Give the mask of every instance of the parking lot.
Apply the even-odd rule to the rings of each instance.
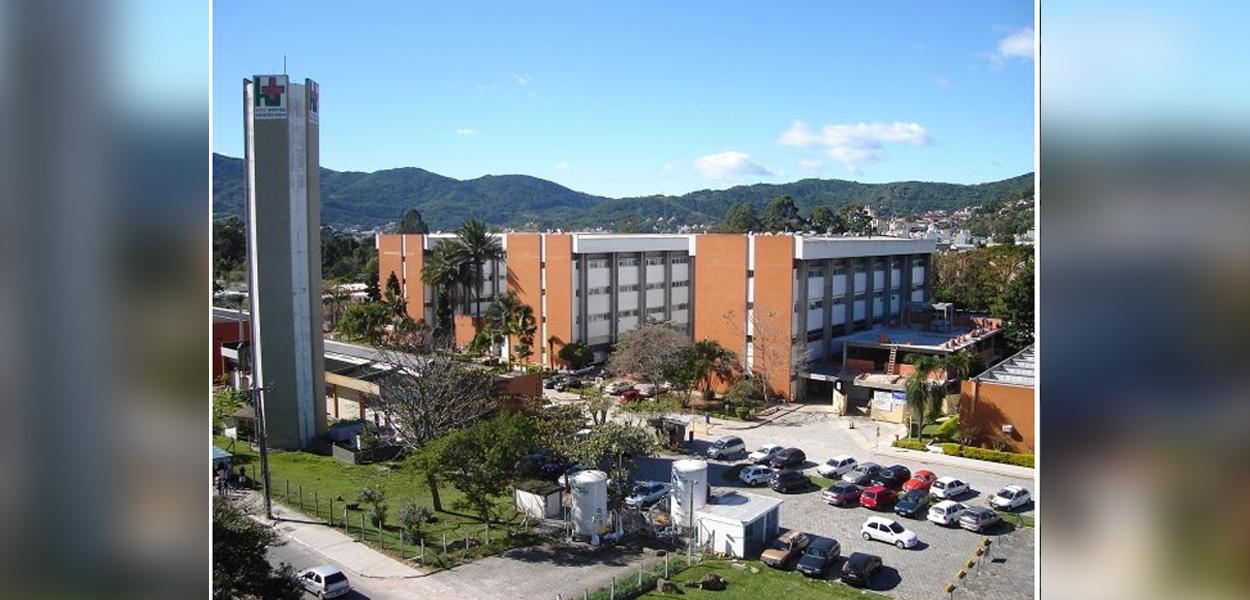
[[[822,501],[816,485],[804,492],[783,495],[765,487],[751,487],[725,476],[739,460],[709,461],[709,479],[713,493],[734,490],[781,498],[780,523],[783,528],[800,530],[814,535],[834,538],[840,542],[843,556],[859,550],[881,556],[886,567],[874,580],[872,588],[905,600],[937,598],[981,542],[982,535],[956,528],[946,528],[922,519],[909,519],[856,506],[845,508],[830,506]],[[846,431],[846,421],[820,410],[801,410],[754,429],[713,431],[709,439],[696,440],[693,448],[700,450],[721,434],[741,436],[751,451],[768,442],[802,448],[809,457],[803,471],[814,476],[816,464],[836,454],[848,454],[861,461],[873,461],[888,466],[901,463],[913,471],[925,467],[940,476],[955,476],[969,483],[973,491],[956,499],[968,505],[987,505],[989,496],[1006,484],[1019,484],[1035,492],[1034,481],[984,471],[952,468],[946,465],[925,464],[922,459],[900,460],[876,458]],[[1001,523],[983,534],[995,540],[995,547],[1011,548],[992,566],[996,577],[977,578],[976,585],[979,597],[1032,598],[1034,530]],[[917,534],[921,544],[907,551],[881,542],[863,541],[859,527],[872,515],[889,516]],[[638,478],[668,481],[674,456],[640,459]],[[1033,506],[1028,504],[1019,514],[1032,514]],[[856,427],[872,427],[875,436],[875,426],[866,421]]]

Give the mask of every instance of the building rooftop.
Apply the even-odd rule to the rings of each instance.
[[[782,503],[780,499],[738,492],[729,492],[715,497],[715,503],[710,502],[696,511],[696,515],[747,523],[752,522]]]
[[[1029,387],[1034,387],[1035,381],[1035,347],[1031,345],[1025,349],[995,365],[973,379],[983,383],[993,383]]]
[[[942,354],[954,352],[1000,333],[1002,328],[993,322],[987,322],[979,327],[953,326],[935,331],[927,331],[921,328],[891,327],[878,327],[834,338],[834,342],[840,341],[855,345],[883,348],[898,346],[900,350]]]

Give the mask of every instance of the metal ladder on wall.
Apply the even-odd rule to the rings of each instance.
[[[898,349],[897,345],[892,345],[890,352],[886,370],[886,374],[892,375],[896,374]]]

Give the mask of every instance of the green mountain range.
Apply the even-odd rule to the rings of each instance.
[[[375,229],[396,221],[407,207],[416,207],[432,230],[452,230],[467,218],[480,218],[495,227],[538,230],[553,229],[635,228],[642,231],[671,230],[681,225],[716,225],[730,205],[743,200],[752,203],[759,211],[776,196],[789,195],[804,213],[821,204],[835,208],[850,203],[870,205],[887,215],[938,209],[949,210],[1032,195],[1033,173],[998,181],[971,185],[916,181],[870,184],[834,179],[808,179],[782,184],[760,184],[737,186],[724,190],[701,190],[678,196],[660,195],[630,198],[611,198],[574,191],[544,179],[522,175],[490,175],[468,180],[457,180],[411,166],[369,173],[321,169],[322,223],[340,229]],[[213,210],[215,218],[243,214],[243,160],[213,153]]]

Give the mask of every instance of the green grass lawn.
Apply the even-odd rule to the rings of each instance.
[[[397,464],[348,465],[332,457],[303,452],[270,452],[269,459],[273,500],[294,509],[325,519],[329,517],[330,500],[334,499],[334,524],[341,527],[345,503],[354,503],[359,489],[371,487],[384,491],[389,509],[383,531],[379,532],[366,517],[366,542],[392,554],[410,558],[420,551],[410,538],[402,542],[398,527],[400,507],[408,500],[432,508],[431,494],[425,482]],[[447,483],[439,487],[444,512],[435,512],[436,522],[425,525],[427,565],[448,566],[478,556],[490,554],[524,543],[525,538],[509,537],[507,528],[521,525],[521,516],[514,509],[510,495],[499,498],[497,515],[503,515],[504,523],[492,523],[489,532],[489,543],[483,545],[485,527],[477,517],[454,505],[464,496]],[[259,456],[244,443],[229,444],[233,441],[220,436],[214,438],[214,444],[235,454],[236,462],[246,464],[249,478],[259,480]],[[350,534],[360,537],[361,512],[349,510]],[[443,533],[447,536],[449,554],[441,556]],[[303,507],[300,506],[299,489],[303,486]],[[465,549],[465,534],[470,536],[469,548]]]
[[[639,598],[671,598],[678,597],[692,599],[706,598],[724,600],[759,600],[765,598],[784,598],[788,600],[823,599],[848,599],[887,600],[886,596],[868,591],[863,591],[838,582],[808,578],[795,571],[786,571],[770,568],[757,561],[739,561],[745,568],[740,569],[733,566],[731,561],[713,560],[689,568],[674,576],[673,580],[682,587],[683,595],[663,594],[653,590]],[[728,581],[725,591],[707,591],[683,586],[688,582],[695,582],[708,573],[716,573]],[[753,567],[759,572],[751,573]]]
[[[1003,521],[1014,525],[1017,527],[1035,527],[1035,520],[1033,516],[1013,513],[1002,511],[996,511],[1001,516]]]

